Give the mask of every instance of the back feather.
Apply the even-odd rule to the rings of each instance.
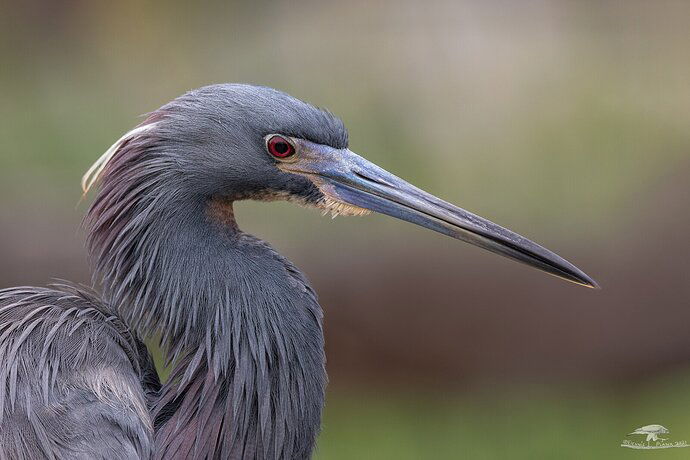
[[[122,322],[90,292],[69,285],[59,285],[55,289],[23,287],[0,290],[0,459],[136,459],[151,458],[153,446],[153,427],[148,407],[160,385],[150,357],[145,347]]]

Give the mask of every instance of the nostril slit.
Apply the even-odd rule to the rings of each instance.
[[[365,174],[359,171],[353,170],[354,175],[358,177],[367,181],[373,182],[381,185],[390,186],[388,183],[378,178],[372,177]]]

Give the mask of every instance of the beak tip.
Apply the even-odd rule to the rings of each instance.
[[[602,290],[601,286],[593,279],[584,273],[580,271],[577,276],[576,280],[571,280],[585,287],[595,290]]]
[[[584,284],[582,284],[583,286],[588,288],[594,290],[598,291],[602,289],[600,285],[597,283],[593,281],[592,282],[588,282]]]

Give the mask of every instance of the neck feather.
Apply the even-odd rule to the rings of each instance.
[[[89,245],[106,299],[117,307],[124,320],[146,338],[159,333],[168,364],[175,366],[170,378],[163,388],[155,410],[158,454],[161,458],[211,457],[230,458],[308,458],[319,430],[326,381],[321,321],[323,315],[310,286],[297,269],[265,243],[238,230],[230,201],[188,196],[178,189],[166,190],[169,174],[148,138],[129,141],[113,156],[103,175],[101,189],[88,215]]]

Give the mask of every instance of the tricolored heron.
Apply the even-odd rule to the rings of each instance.
[[[0,458],[276,458],[309,458],[319,431],[326,381],[322,312],[313,289],[298,269],[264,242],[239,229],[232,207],[235,200],[287,200],[335,214],[356,215],[374,211],[405,220],[492,251],[578,284],[595,287],[595,282],[571,263],[519,235],[424,192],[350,151],[344,123],[331,114],[271,88],[225,83],[193,90],[165,105],[115,143],[84,176],[85,192],[99,180],[100,188],[87,215],[88,245],[95,267],[95,279],[103,287],[100,297],[84,289],[62,285],[51,288],[14,288],[0,291],[0,417]],[[168,362],[174,365],[170,379],[161,386],[149,354],[139,337],[150,337],[159,333]]]

